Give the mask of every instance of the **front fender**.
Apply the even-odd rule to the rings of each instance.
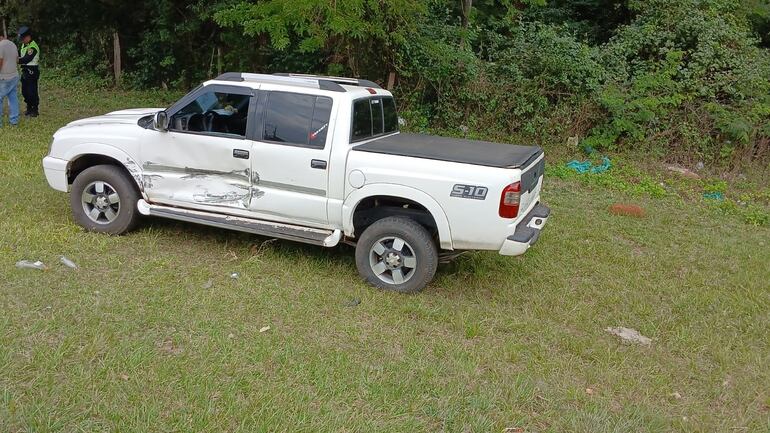
[[[356,208],[361,201],[369,197],[378,196],[388,196],[404,198],[418,203],[426,208],[436,222],[439,238],[440,248],[448,250],[453,250],[450,226],[447,217],[443,209],[436,200],[429,195],[421,191],[411,187],[394,184],[378,183],[376,184],[368,184],[359,189],[354,190],[351,194],[346,197],[342,207],[342,216],[344,232],[346,236],[354,236],[354,230],[353,215]]]
[[[118,161],[129,173],[136,183],[143,196],[144,194],[144,187],[141,166],[126,152],[121,149],[111,145],[100,143],[83,143],[68,148],[64,153],[61,158],[69,161],[68,170],[70,164],[81,156],[90,154],[106,156]]]

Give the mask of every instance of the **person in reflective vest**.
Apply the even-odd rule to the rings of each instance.
[[[22,94],[27,108],[24,114],[30,117],[37,117],[39,114],[39,98],[38,85],[40,74],[39,64],[40,58],[40,48],[33,38],[31,30],[26,25],[19,28],[18,34],[21,44],[19,63],[21,66],[21,80]]]

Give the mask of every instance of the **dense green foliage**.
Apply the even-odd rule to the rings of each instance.
[[[113,72],[113,33],[119,34],[125,86],[187,88],[226,69],[262,72],[286,71],[361,76],[386,84],[393,73],[402,111],[410,128],[440,130],[445,133],[478,135],[501,140],[561,144],[572,135],[601,150],[639,149],[672,159],[715,161],[726,165],[770,158],[770,6],[766,0],[479,0],[273,0],[265,1],[223,0],[212,2],[86,0],[78,3],[35,0],[23,2],[12,0],[0,8],[14,29],[21,22],[33,24],[46,48],[46,64],[70,75],[86,76],[110,83]]]

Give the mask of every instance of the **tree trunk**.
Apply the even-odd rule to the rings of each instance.
[[[7,38],[7,32],[6,21],[4,17],[3,17],[2,21],[3,33],[4,38]]]
[[[460,0],[461,4],[461,12],[462,14],[461,18],[461,22],[463,30],[460,42],[460,46],[462,49],[465,45],[466,34],[469,26],[469,21],[472,4],[472,0]]]
[[[395,72],[390,72],[388,76],[388,78],[386,88],[388,91],[392,90],[395,84],[396,74]]]
[[[214,64],[216,49],[216,47],[212,47],[212,52],[210,58],[209,66],[208,71],[208,76],[211,77],[214,73]]]
[[[219,76],[223,73],[224,66],[223,59],[222,46],[218,44],[217,49],[217,70]]]
[[[121,64],[121,48],[119,35],[117,31],[113,31],[113,49],[114,59],[113,63],[115,82],[116,86],[119,87],[121,86],[122,65]]]

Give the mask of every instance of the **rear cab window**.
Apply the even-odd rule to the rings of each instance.
[[[359,99],[353,102],[353,109],[351,131],[351,142],[361,141],[375,137],[393,133],[398,131],[398,116],[394,100],[391,96],[378,96],[369,98]]]

